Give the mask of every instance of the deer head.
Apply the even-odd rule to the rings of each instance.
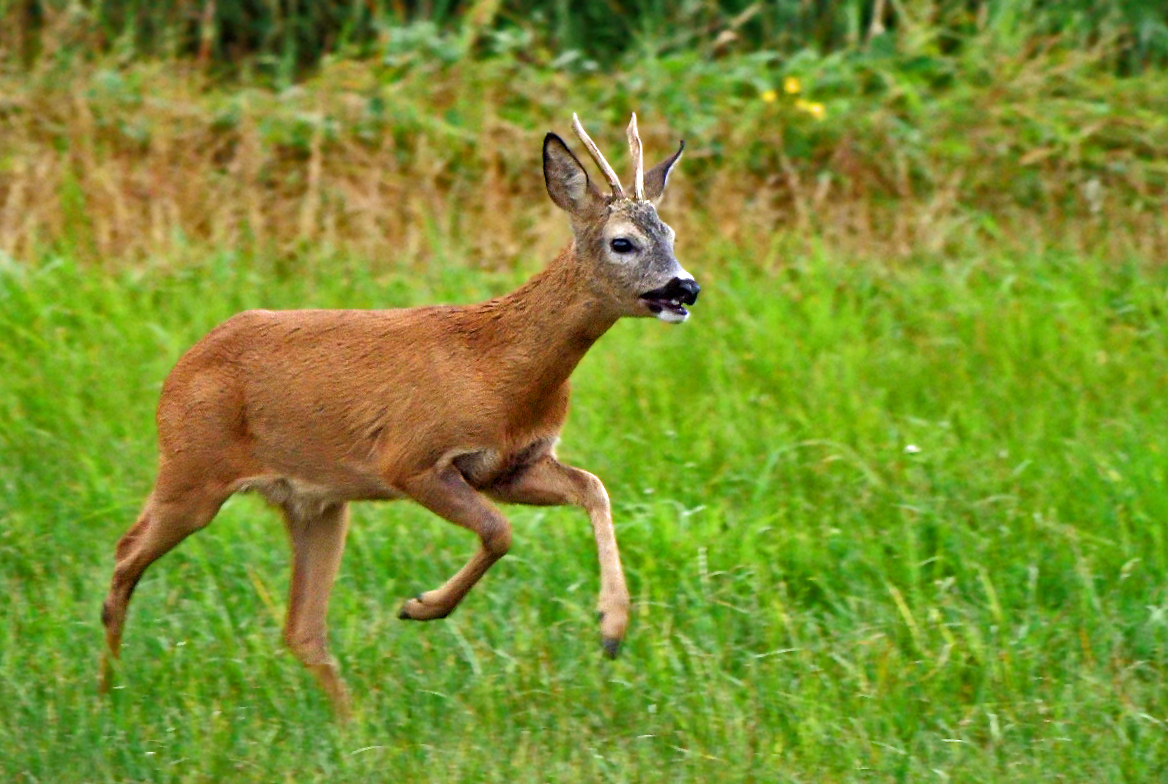
[[[674,231],[659,218],[655,205],[661,200],[670,172],[684,151],[684,141],[675,153],[646,173],[643,169],[642,151],[635,113],[627,129],[634,167],[633,198],[627,197],[618,177],[573,114],[573,128],[608,181],[612,192],[606,196],[595,187],[582,164],[558,135],[549,132],[544,141],[543,156],[546,187],[553,202],[569,214],[575,238],[576,258],[591,267],[585,272],[593,297],[615,316],[653,316],[670,323],[684,322],[690,314],[685,306],[695,304],[700,288],[675,258],[673,245]]]

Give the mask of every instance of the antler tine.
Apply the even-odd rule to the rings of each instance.
[[[641,201],[645,200],[644,180],[643,147],[639,135],[636,115],[634,111],[627,129],[627,135],[634,167],[634,198]]]
[[[574,112],[572,124],[573,130],[584,144],[593,159],[602,171],[614,194],[618,198],[624,198],[623,188],[615,172],[603,156],[596,145],[585,131],[576,114]]]

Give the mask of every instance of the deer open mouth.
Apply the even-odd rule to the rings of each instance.
[[[673,323],[680,323],[688,318],[690,312],[677,300],[667,300],[651,298],[642,296],[640,299],[644,302],[649,311],[662,320]]]
[[[681,323],[688,318],[689,312],[684,305],[694,305],[701,288],[691,279],[674,278],[665,286],[642,294],[639,298],[653,315],[664,321],[671,323]]]

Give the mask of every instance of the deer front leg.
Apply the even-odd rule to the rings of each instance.
[[[586,509],[592,524],[598,552],[600,572],[600,591],[598,605],[603,648],[611,659],[617,656],[629,623],[630,599],[621,564],[612,521],[610,502],[603,484],[597,477],[583,470],[562,464],[549,455],[488,490],[488,495],[501,502],[534,505],[573,505]]]
[[[511,539],[511,527],[505,517],[473,488],[466,481],[454,466],[448,464],[414,477],[398,485],[409,497],[436,514],[477,534],[481,543],[480,549],[461,570],[440,587],[422,594],[404,604],[399,614],[400,618],[410,620],[427,620],[443,618],[450,614],[487,570],[509,550]]]

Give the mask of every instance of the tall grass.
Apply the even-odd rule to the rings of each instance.
[[[1166,476],[1161,434],[1166,423],[1165,267],[1153,263],[969,247],[958,258],[908,266],[687,236],[684,217],[670,216],[705,291],[691,323],[673,330],[651,322],[620,323],[582,363],[561,455],[602,475],[611,493],[637,612],[624,658],[602,663],[594,631],[595,556],[585,520],[570,510],[511,509],[517,546],[453,617],[437,624],[402,625],[393,618],[400,599],[442,581],[474,544],[460,531],[407,504],[359,505],[331,614],[333,644],[358,699],[353,725],[333,727],[322,695],[278,642],[288,569],[277,518],[252,499],[231,501],[218,520],[149,571],[131,609],[119,690],[105,703],[93,694],[101,605],[115,540],[130,523],[153,476],[151,411],[163,376],[181,351],[221,318],[243,307],[368,306],[475,300],[515,285],[521,273],[461,270],[456,242],[429,272],[328,255],[279,270],[231,253],[108,273],[59,254],[0,270],[0,440],[0,584],[8,600],[0,605],[0,770],[7,781],[267,781],[318,776],[338,781],[680,781],[1159,780],[1168,758]]]

